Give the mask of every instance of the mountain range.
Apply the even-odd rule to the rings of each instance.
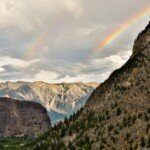
[[[39,103],[43,105],[47,110],[51,120],[52,125],[53,125],[64,119],[64,117],[68,117],[74,113],[82,107],[83,107],[90,95],[95,89],[99,84],[97,83],[70,83],[50,84],[42,82],[32,82],[34,83],[28,82],[19,81],[17,82],[11,82],[9,81],[4,83],[0,83],[0,97],[9,97],[15,99],[17,99],[23,101],[34,101]]]

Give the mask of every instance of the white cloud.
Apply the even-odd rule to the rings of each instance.
[[[119,53],[118,54],[109,56],[110,57],[99,58],[92,60],[87,63],[77,63],[67,68],[59,68],[62,70],[65,70],[65,72],[63,71],[61,73],[57,67],[56,70],[51,71],[41,70],[35,75],[35,77],[27,81],[42,81],[52,83],[71,82],[102,82],[107,78],[108,78],[112,71],[119,68],[120,67],[125,63],[130,56],[131,55],[131,51],[129,49],[128,51],[124,51]],[[58,78],[60,74],[61,76],[64,72],[64,77]]]
[[[54,80],[51,82],[58,83],[65,82],[69,83],[76,82],[81,82],[81,81],[86,83],[87,82],[101,82],[105,80],[110,74],[110,72],[104,72],[106,73],[98,74],[89,73],[87,74],[79,74],[75,77],[71,77],[68,75],[65,77],[58,80]]]
[[[15,58],[13,58],[9,56],[2,56],[4,57],[0,57],[0,63],[1,61],[0,66],[1,67],[7,65],[13,65],[21,67],[25,68],[23,67],[28,67],[33,64],[39,62],[39,60],[35,60],[27,61],[21,59]]]
[[[40,81],[51,82],[55,81],[58,75],[57,73],[43,70],[39,70],[41,71],[37,74],[35,76],[34,80],[36,81]]]
[[[4,68],[0,68],[0,72],[4,72],[6,70]]]
[[[110,74],[110,72],[108,72],[100,74],[95,74],[91,73],[85,74],[79,74],[75,77],[70,77],[72,76],[67,75],[63,78],[59,79],[57,79],[58,75],[56,72],[53,72],[41,70],[38,74],[35,75],[35,78],[29,79],[23,79],[23,80],[31,82],[36,81],[41,81],[49,83],[60,83],[64,82],[68,83],[77,82],[81,82],[81,81],[86,83],[87,82],[101,82],[105,80]]]
[[[46,23],[51,23],[51,21],[58,17],[58,20],[60,16],[63,17],[63,14],[67,13],[67,11],[70,13],[74,13],[72,14],[76,17],[80,17],[81,14],[82,16],[82,8],[80,4],[75,0],[70,1],[70,0],[24,0],[4,0],[0,2],[0,28],[16,28],[21,30],[25,32],[30,32],[38,27],[43,27],[49,25]],[[42,23],[45,22],[45,24]]]

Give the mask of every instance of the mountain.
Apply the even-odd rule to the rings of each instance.
[[[18,137],[25,136],[34,137],[47,131],[51,124],[50,125],[50,120],[46,110],[42,105],[35,102],[31,102],[15,100],[8,98],[0,98],[0,137]]]
[[[97,83],[68,83],[54,84],[50,84],[42,82],[32,82],[34,83],[18,81],[20,82],[12,82],[0,83],[0,97],[9,97],[15,99],[26,101],[33,101],[37,102],[41,104],[46,108],[51,119],[51,124],[55,124],[59,121],[64,119],[65,116],[69,117],[72,114],[81,108],[85,103],[89,97],[90,95],[99,84]]]
[[[40,149],[45,150],[50,149],[54,150],[65,149],[69,149],[73,150],[76,149],[97,150],[101,149],[110,150],[141,149],[150,149],[150,84],[150,22],[145,30],[140,33],[135,41],[133,48],[133,53],[129,60],[119,69],[113,72],[108,79],[97,88],[90,97],[86,104],[84,108],[79,111],[73,116],[71,116],[69,120],[65,119],[64,123],[59,122],[59,125],[52,128],[44,134],[28,144],[21,148],[25,149],[27,148],[32,150],[35,149]]]

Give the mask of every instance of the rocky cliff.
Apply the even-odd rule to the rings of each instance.
[[[8,97],[21,100],[28,101],[33,101],[37,102],[41,104],[46,108],[51,119],[52,124],[54,124],[60,120],[61,120],[66,116],[70,117],[69,116],[81,108],[85,103],[91,94],[99,84],[97,83],[68,83],[54,84],[50,84],[42,82],[35,82],[31,83],[27,82],[23,82],[19,81],[21,82],[12,82],[0,83],[0,97]]]
[[[27,135],[28,136],[33,137],[43,133],[44,132],[50,127],[50,120],[47,113],[46,109],[41,105],[37,103],[33,102],[30,102],[20,101],[8,98],[0,98],[0,137],[14,137],[18,136],[18,137]]]
[[[79,111],[76,115],[72,116],[69,120],[65,120],[64,124],[60,124],[51,129],[42,137],[35,140],[32,145],[27,147],[31,149],[42,149],[43,147],[46,149],[64,149],[90,149],[97,150],[101,149],[110,150],[143,149],[150,149],[150,82],[150,22],[145,30],[141,32],[135,41],[133,48],[133,53],[130,59],[126,63],[126,64],[119,69],[113,72],[108,79],[97,88],[90,97],[86,104],[84,108]]]

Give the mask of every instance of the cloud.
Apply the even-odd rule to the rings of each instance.
[[[52,82],[93,81],[103,81],[114,69],[118,68],[128,59],[131,54],[132,47],[134,40],[139,32],[145,27],[149,20],[149,15],[138,21],[136,25],[132,26],[122,33],[120,37],[112,41],[112,43],[102,50],[90,56],[91,52],[104,37],[117,28],[121,26],[123,22],[150,4],[147,0],[125,0],[127,1],[119,0],[111,0],[107,1],[103,0],[46,0],[4,0],[0,2],[0,78],[2,81],[11,80],[15,81],[18,80],[34,81],[40,80],[48,82]],[[26,61],[24,56],[27,52],[29,56]],[[33,57],[30,57],[30,51],[32,54],[35,50]]]
[[[126,51],[118,53],[118,54],[103,58],[95,59],[88,62],[82,63],[76,63],[70,66],[62,63],[62,65],[61,66],[57,65],[51,67],[46,70],[40,70],[32,79],[28,79],[28,81],[42,81],[51,83],[70,82],[81,82],[79,81],[86,82],[103,82],[110,74],[113,70],[117,69],[122,66],[131,55],[131,51],[129,49],[126,53]],[[57,62],[54,63],[57,64]]]
[[[35,79],[33,80],[38,81],[43,81],[43,78],[45,82],[53,81],[51,82],[55,81],[58,75],[57,73],[48,71],[40,70],[40,72],[39,73],[35,75]]]
[[[31,76],[32,76],[38,72],[39,71],[35,70],[33,66],[41,60],[36,60],[26,61],[21,59],[13,58],[9,56],[4,56],[6,57],[0,57],[0,76],[1,80],[5,80],[3,81],[10,80],[20,80],[26,78],[31,78]]]
[[[12,65],[21,67],[25,67],[23,68],[30,66],[32,64],[39,62],[39,60],[35,60],[27,61],[21,59],[15,58],[10,57],[12,56],[2,56],[4,57],[0,57],[0,63],[1,61],[0,66],[1,67],[7,65]]]
[[[6,70],[4,68],[0,68],[0,72],[4,72]]]
[[[51,22],[52,17],[57,17],[61,15],[61,13],[66,13],[64,12],[72,13],[75,17],[79,17],[82,13],[82,8],[78,1],[72,0],[74,1],[66,0],[39,0],[38,2],[35,0],[28,0],[24,1],[16,0],[5,0],[0,3],[0,19],[1,17],[0,24],[0,28],[8,28],[10,27],[17,28],[25,32],[30,32],[36,28],[39,27],[43,27],[43,20],[46,24],[50,22]]]

